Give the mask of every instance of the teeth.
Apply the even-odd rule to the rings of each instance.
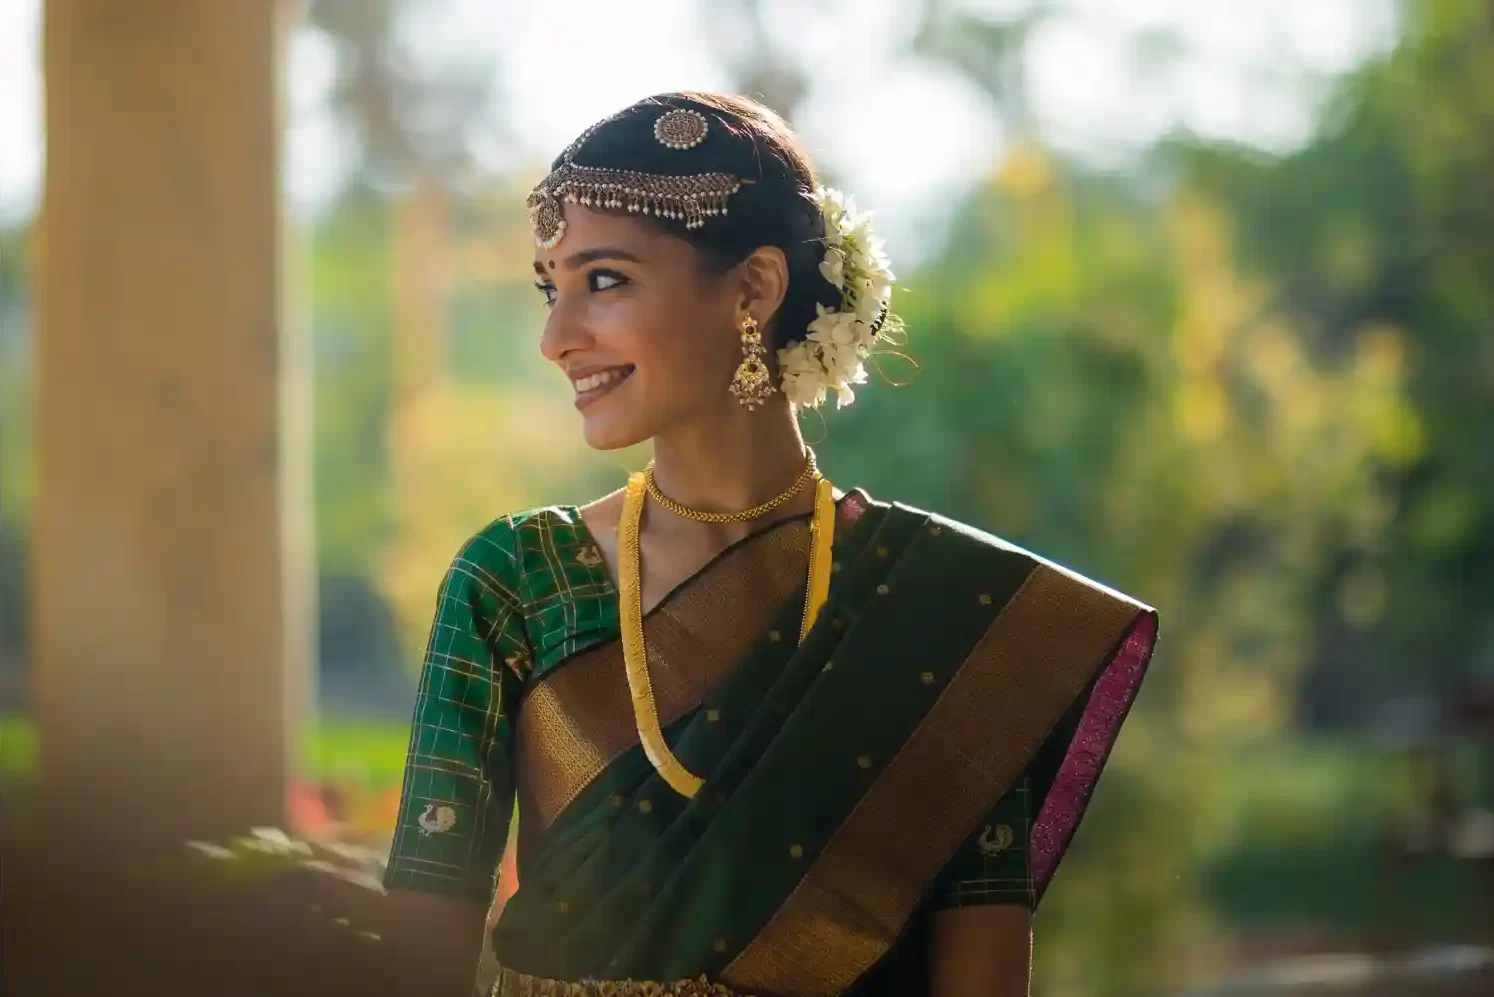
[[[618,379],[622,376],[621,371],[613,369],[600,372],[574,381],[574,388],[577,393],[582,393],[593,390]]]

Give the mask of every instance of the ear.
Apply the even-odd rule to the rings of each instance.
[[[750,313],[764,329],[765,335],[785,298],[789,282],[788,264],[784,252],[776,246],[764,246],[756,249],[738,265],[741,285],[741,294],[738,306],[738,318]]]

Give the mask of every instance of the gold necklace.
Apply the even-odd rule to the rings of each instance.
[[[655,461],[650,460],[643,473],[648,494],[657,503],[676,515],[698,522],[718,524],[746,522],[759,518],[795,497],[808,483],[819,478],[816,459],[812,450],[806,450],[805,466],[800,475],[788,489],[771,499],[754,507],[734,513],[724,513],[696,510],[678,503],[664,495],[657,485],[654,476]]]
[[[694,798],[704,781],[689,771],[675,756],[664,738],[652,689],[644,637],[641,588],[641,520],[649,476],[647,472],[630,475],[619,525],[619,614],[625,668],[638,734],[646,756],[668,785],[687,798]],[[826,601],[830,582],[836,510],[831,483],[813,471],[816,482],[815,509],[810,523],[811,543],[806,597],[799,638],[801,644]]]

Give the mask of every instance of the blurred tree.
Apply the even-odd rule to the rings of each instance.
[[[772,20],[764,0],[730,0],[710,4],[703,11],[702,21],[733,82],[732,90],[755,97],[790,121],[809,88],[809,77],[804,66],[775,38],[771,29]],[[814,0],[809,6],[823,8],[827,0]]]
[[[1494,9],[1484,0],[1428,0],[1403,6],[1405,40],[1391,55],[1359,71],[1342,89],[1317,141],[1283,160],[1265,160],[1229,149],[1184,151],[1194,177],[1237,212],[1240,259],[1275,287],[1269,307],[1301,331],[1300,350],[1314,362],[1357,365],[1363,378],[1405,382],[1405,397],[1360,412],[1369,440],[1362,473],[1376,480],[1379,497],[1324,541],[1332,546],[1329,569],[1304,593],[1316,633],[1316,654],[1303,689],[1309,718],[1335,724],[1363,718],[1363,706],[1400,694],[1452,695],[1475,674],[1494,683],[1494,451],[1488,442],[1494,429],[1494,218]]]
[[[474,178],[479,149],[502,141],[505,137],[497,96],[498,53],[470,45],[440,46],[428,42],[440,32],[420,31],[437,23],[448,0],[308,0],[306,23],[332,40],[337,53],[336,76],[330,99],[333,110],[360,142],[356,179],[380,187],[398,187],[432,176],[451,182]]]
[[[328,500],[319,506],[336,535],[324,549],[335,549],[358,570],[372,573],[392,607],[404,659],[414,667],[444,567],[464,538],[509,506],[490,486],[499,466],[484,463],[501,426],[490,418],[502,400],[495,385],[472,384],[455,400],[449,349],[458,229],[483,231],[485,219],[478,204],[486,182],[477,168],[479,147],[499,136],[502,124],[494,102],[497,55],[466,44],[450,52],[433,41],[443,5],[439,0],[311,0],[307,23],[332,39],[339,58],[331,109],[359,139],[358,167],[337,218],[324,226],[322,239],[337,239],[347,227],[377,237],[360,244],[325,245],[330,254],[312,286],[314,308],[325,320],[333,306],[360,318],[340,325],[341,350],[322,353],[348,362],[335,378],[330,370],[318,378],[320,388],[344,396],[327,407],[343,446],[321,436],[328,459]],[[451,464],[446,440],[466,448],[467,468]],[[432,412],[456,420],[447,433],[430,433]],[[338,273],[359,282],[352,295],[325,280]],[[382,506],[353,496],[359,487],[384,500]],[[333,606],[376,608],[369,600],[342,601]],[[345,267],[333,261],[363,256],[364,264]],[[441,469],[431,468],[433,451],[440,451]]]
[[[1028,93],[1027,76],[1023,61],[1031,35],[1035,29],[1058,13],[1057,6],[1049,2],[1016,4],[999,16],[988,16],[952,5],[949,0],[921,0],[920,25],[909,46],[914,54],[941,61],[958,69],[987,95],[1008,131],[1022,136],[1035,130]]]
[[[27,604],[25,597],[26,553],[35,483],[31,380],[33,320],[30,303],[30,242],[28,229],[0,230],[0,711],[24,705]]]
[[[15,529],[29,521],[29,510],[34,491],[34,467],[32,459],[30,387],[33,320],[30,290],[30,229],[0,230],[0,459],[0,522]]]
[[[1468,584],[1474,556],[1488,564],[1490,379],[1487,284],[1491,226],[1465,223],[1460,198],[1489,188],[1488,68],[1487,5],[1440,0],[1423,11],[1441,30],[1413,32],[1395,56],[1348,86],[1325,133],[1298,154],[1275,160],[1238,149],[1166,148],[1135,178],[1090,174],[1052,154],[1024,105],[1021,62],[1025,37],[1056,7],[1036,6],[1002,23],[933,7],[917,47],[950,60],[990,93],[1015,134],[987,188],[960,209],[946,253],[908,281],[904,305],[921,369],[907,392],[870,391],[854,412],[837,417],[828,450],[840,474],[955,513],[1157,603],[1165,620],[1162,653],[1120,753],[1105,840],[1081,839],[1067,871],[1084,886],[1060,901],[1042,977],[1064,992],[1153,993],[1175,982],[1183,961],[1122,959],[1123,951],[1178,952],[1199,931],[1182,856],[1219,840],[1211,814],[1228,807],[1201,764],[1154,765],[1186,742],[1196,756],[1218,761],[1214,749],[1257,740],[1333,703],[1339,721],[1367,722],[1374,705],[1396,691],[1426,690],[1488,658],[1488,586]],[[1426,120],[1436,120],[1463,143],[1436,157]],[[1433,495],[1432,511],[1410,518],[1398,512],[1412,489]],[[1095,931],[1098,895],[1126,897],[1125,908]],[[1161,835],[1179,847],[1170,861],[1150,843]],[[917,477],[891,471],[897,461],[920,467]],[[1157,194],[1139,180],[1173,177]]]

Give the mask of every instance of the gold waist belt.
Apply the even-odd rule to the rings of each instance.
[[[747,997],[721,984],[708,981],[704,976],[694,980],[682,980],[668,983],[626,980],[596,980],[581,982],[571,982],[539,978],[507,969],[500,969],[491,997]]]

